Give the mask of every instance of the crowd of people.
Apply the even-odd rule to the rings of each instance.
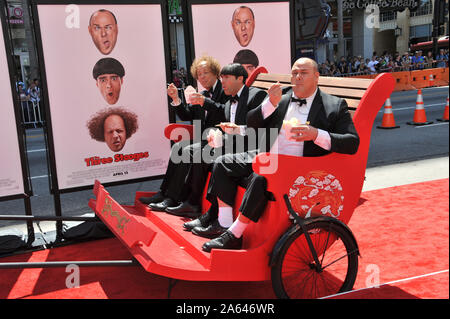
[[[16,83],[16,88],[20,98],[22,111],[23,121],[26,123],[32,123],[42,122],[42,113],[39,103],[41,99],[41,95],[38,78],[33,80],[29,82],[27,87],[22,81]]]
[[[185,68],[181,67],[178,71],[178,69],[173,70],[172,73],[173,77],[172,78],[174,85],[178,88],[183,88],[186,86],[187,80],[187,73]]]
[[[39,102],[40,100],[40,94],[39,81],[38,79],[34,79],[34,80],[30,82],[28,86],[27,86],[22,82],[17,82],[17,88],[21,101],[28,101]]]
[[[409,52],[406,52],[402,55],[397,52],[395,54],[391,54],[385,51],[381,56],[377,56],[375,51],[371,59],[358,56],[341,57],[339,61],[336,62],[327,60],[323,63],[319,65],[319,71],[322,76],[342,76],[356,74],[374,74],[382,72],[392,72],[418,70],[430,68],[448,67],[449,49],[440,49],[437,55],[433,56],[431,50],[424,56],[422,51],[417,51],[413,54]]]

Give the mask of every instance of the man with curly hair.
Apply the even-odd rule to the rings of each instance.
[[[175,163],[172,159],[179,153],[192,157],[194,153],[200,152],[207,146],[207,140],[195,143],[191,141],[176,143],[172,148],[170,159],[163,181],[157,194],[151,197],[141,197],[140,201],[156,211],[165,211],[169,208],[176,208],[175,212],[190,217],[200,215],[201,195],[207,176],[206,164],[198,164],[205,168],[204,173],[195,176],[191,174],[192,163],[184,162]],[[200,93],[191,93],[190,98],[190,104],[183,102],[179,97],[177,88],[172,82],[167,89],[167,94],[172,100],[170,108],[184,121],[194,121],[194,125],[200,124],[200,132],[213,128],[218,124],[226,121],[225,110],[225,104],[229,97],[224,92],[220,78],[221,67],[218,61],[210,56],[201,56],[193,61],[190,70],[191,74],[205,90]]]
[[[105,142],[110,149],[114,152],[118,152],[122,150],[125,145],[127,139],[128,139],[137,131],[138,127],[137,115],[120,107],[108,108],[97,113],[90,119],[87,125],[91,138],[100,142]]]

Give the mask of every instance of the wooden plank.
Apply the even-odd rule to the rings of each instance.
[[[255,81],[254,81],[252,85],[250,86],[254,87],[261,88],[266,90],[270,88],[275,82],[256,81]],[[289,83],[281,83],[282,87],[289,87],[292,85]]]
[[[335,87],[320,86],[319,84],[319,88],[324,92],[333,95],[346,98],[353,98],[360,99],[365,94],[365,90],[351,89]]]
[[[356,110],[351,110],[349,111],[350,113],[352,118],[354,118],[354,113],[355,115]]]
[[[271,82],[275,83],[279,81],[281,83],[290,83],[291,81],[291,75],[289,74],[282,74],[264,73],[260,73],[257,77],[256,81],[264,81]]]
[[[349,109],[353,109],[356,110],[359,105],[360,101],[361,100],[351,99],[345,99],[348,105]]]
[[[353,113],[357,108],[363,95],[373,80],[367,79],[344,78],[330,77],[319,77],[319,88],[326,93],[344,98],[347,102],[349,108]],[[263,73],[258,75],[252,86],[266,90],[274,83],[279,81],[285,89],[290,83],[290,74],[265,74]]]
[[[260,81],[256,80],[258,81],[254,81],[252,85],[250,86],[263,89],[267,90],[273,83],[269,82]]]
[[[354,78],[338,77],[331,77],[319,76],[319,85],[330,86],[339,86],[353,88],[368,88],[373,80],[371,79]],[[262,73],[257,76],[257,80],[264,81],[275,82],[279,81],[283,83],[290,83],[291,79],[291,74],[280,74],[266,73]]]
[[[369,79],[354,78],[332,77],[323,77],[322,75],[319,79],[319,86],[343,87],[352,88],[366,89],[369,87],[373,80]],[[280,74],[262,73],[258,75],[256,80],[259,81],[275,82],[286,83],[291,83],[291,74]]]
[[[335,95],[345,97],[349,97],[360,98],[364,95],[365,89],[361,89],[345,88],[339,87],[323,86],[319,84],[319,86],[324,92]],[[269,89],[274,82],[271,82],[257,80],[253,82],[252,86],[254,87],[261,88],[266,90]],[[283,87],[287,87],[290,86],[290,83],[281,83]],[[333,93],[328,93],[331,92]]]
[[[343,87],[350,88],[362,89],[366,89],[369,87],[373,80],[369,79],[352,78],[332,77],[322,77],[322,75],[319,79],[319,86]]]

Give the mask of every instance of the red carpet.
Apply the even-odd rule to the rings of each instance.
[[[357,239],[361,254],[358,276],[353,291],[333,298],[390,299],[449,298],[449,179],[433,181],[373,191],[362,193],[361,204],[355,212],[349,224]],[[0,271],[0,298],[49,298],[53,299],[80,298],[167,298],[168,279],[148,273],[139,267],[109,267],[99,268],[88,267],[80,269],[80,288],[66,288],[66,279],[70,274],[63,268],[39,269],[13,269]],[[39,261],[125,260],[132,257],[117,239],[107,239],[4,258],[0,262]],[[172,291],[171,298],[216,298],[220,299],[237,298],[274,298],[270,282],[195,282],[179,281]],[[367,288],[379,284],[379,288]]]

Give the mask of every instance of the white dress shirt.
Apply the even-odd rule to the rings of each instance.
[[[238,102],[237,101],[232,103],[231,102],[230,113],[230,122],[235,124],[236,111],[238,106]],[[236,97],[238,101],[239,99],[239,98],[243,90],[244,86],[244,84],[238,92],[237,91]]]
[[[287,139],[284,126],[282,126],[278,136],[271,149],[270,152],[279,154],[297,156],[303,156],[304,142],[299,142]],[[293,118],[297,118],[302,124],[306,123],[313,101],[317,93],[317,89],[311,96],[306,98],[306,105],[299,106],[298,102],[290,102],[284,120],[288,121]],[[317,145],[326,150],[331,150],[331,138],[328,132],[318,129],[318,134],[314,142]],[[271,104],[269,97],[262,103],[262,110],[263,118],[265,119],[271,115],[277,108]],[[291,97],[297,98],[293,92]]]

